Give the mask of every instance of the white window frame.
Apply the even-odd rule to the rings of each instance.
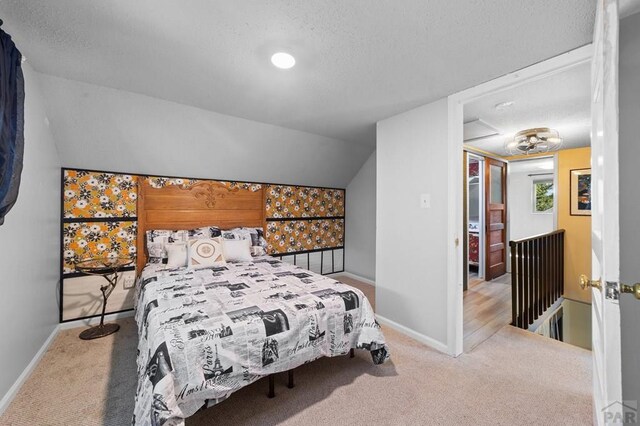
[[[555,209],[556,193],[556,187],[553,176],[546,178],[536,178],[532,179],[531,191],[532,193],[532,214],[553,214]],[[536,185],[540,183],[552,183],[552,207],[545,211],[537,211],[536,208],[537,204],[536,193]]]

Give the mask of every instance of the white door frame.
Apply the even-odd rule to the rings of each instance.
[[[464,236],[463,231],[463,155],[463,105],[488,94],[499,92],[533,81],[545,78],[581,64],[591,62],[593,46],[589,44],[582,47],[506,75],[474,87],[452,95],[448,97],[448,160],[449,164],[448,187],[448,193],[454,195],[448,199],[448,210],[455,213],[450,216],[448,223],[448,232],[450,236],[448,247],[448,290],[447,294],[448,308],[448,334],[447,339],[449,353],[454,356],[460,355],[463,351],[463,256],[462,245]]]

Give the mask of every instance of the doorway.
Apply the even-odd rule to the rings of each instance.
[[[511,296],[506,266],[507,194],[507,162],[468,150],[464,151],[465,167],[466,207],[465,211],[466,235],[465,241],[466,245],[465,270],[467,274],[464,285],[464,349],[467,353],[494,334],[505,324],[509,322],[511,314],[510,300]]]
[[[482,155],[470,150],[464,150],[465,170],[464,182],[465,188],[465,210],[464,214],[465,230],[465,263],[464,290],[466,291],[470,283],[480,280],[490,281],[503,275],[507,272],[508,251],[507,240],[507,162],[492,156]]]
[[[466,190],[464,202],[459,204],[465,246],[458,252],[460,281],[450,288],[453,302],[451,316],[454,323],[452,352],[456,355],[461,353],[465,348],[466,327],[469,323],[468,313],[471,290],[469,278],[475,278],[473,266],[469,262],[473,253],[468,243],[474,238],[468,234],[472,224],[470,212],[473,198],[471,187],[460,178],[471,177],[468,162],[476,156],[485,158],[484,167],[489,179],[484,191],[487,209],[485,213],[485,255],[484,282],[491,282],[491,278],[502,277],[494,282],[502,281],[502,288],[493,292],[493,296],[486,292],[482,297],[487,302],[481,309],[484,314],[493,307],[495,315],[488,322],[502,322],[502,326],[511,323],[511,316],[506,314],[511,311],[509,272],[510,266],[508,240],[513,224],[516,228],[523,223],[511,223],[507,199],[510,203],[507,175],[511,178],[510,166],[517,166],[522,157],[504,152],[506,148],[505,139],[514,137],[516,125],[526,129],[540,126],[523,122],[524,118],[511,113],[518,121],[513,129],[503,130],[508,125],[500,121],[504,112],[513,112],[508,109],[515,105],[507,99],[500,101],[489,95],[504,94],[515,89],[525,90],[528,85],[589,63],[591,56],[591,45],[576,50],[453,96],[449,98],[450,112],[450,143],[462,150],[463,135],[465,130],[463,124],[470,121],[482,121],[499,128],[497,133],[501,138],[484,137],[474,140],[472,145],[465,142],[466,162],[457,163],[465,166],[457,177],[460,184],[458,191]],[[526,175],[531,184],[527,193],[529,206],[533,201],[535,181],[539,181],[539,190],[554,186],[556,176],[552,175],[555,171],[541,171],[530,171]],[[530,91],[524,102],[518,99],[519,110],[529,112],[533,107],[529,101],[542,100],[542,91]],[[479,105],[490,111],[489,115],[472,117],[467,116],[470,105]],[[540,211],[540,218],[552,218],[554,229],[557,225],[552,213]],[[524,228],[530,232],[535,232],[525,221]],[[547,99],[554,99],[557,93],[552,91]],[[587,135],[590,123],[587,106]],[[564,134],[569,134],[580,126],[570,131],[563,128]],[[493,192],[490,184],[493,170]],[[521,200],[516,207],[525,207]],[[457,154],[450,151],[452,158]],[[585,92],[588,99],[588,88]],[[525,216],[519,215],[520,220]]]

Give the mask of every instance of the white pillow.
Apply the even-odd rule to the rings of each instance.
[[[219,236],[215,238],[197,239],[189,240],[189,266],[194,269],[201,269],[226,264],[222,246],[222,240]]]
[[[149,260],[156,259],[160,259],[160,261],[167,258],[167,252],[165,248],[167,244],[179,242],[187,242],[189,235],[189,231],[185,230],[179,230],[175,231],[171,230],[146,230],[146,240],[147,250],[149,254]]]
[[[266,255],[267,242],[264,238],[264,233],[262,228],[248,228],[245,227],[241,228],[235,228],[228,230],[222,231],[222,237],[226,240],[238,240],[247,239],[251,240],[251,254],[254,256],[259,256]]]
[[[223,244],[224,256],[227,261],[242,262],[252,262],[251,249],[251,240],[247,239],[235,240],[229,240],[223,239]]]
[[[174,268],[183,267],[188,265],[188,247],[186,243],[167,243],[164,247],[167,253],[168,259],[167,264],[167,268]]]

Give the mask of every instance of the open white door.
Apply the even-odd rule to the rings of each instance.
[[[618,137],[618,33],[619,20],[617,0],[598,0],[594,38],[594,53],[592,65],[592,172],[591,183],[592,217],[592,277],[593,281],[582,283],[592,285],[592,311],[594,423],[598,425],[622,423],[620,315],[618,300],[619,274],[619,212]]]

